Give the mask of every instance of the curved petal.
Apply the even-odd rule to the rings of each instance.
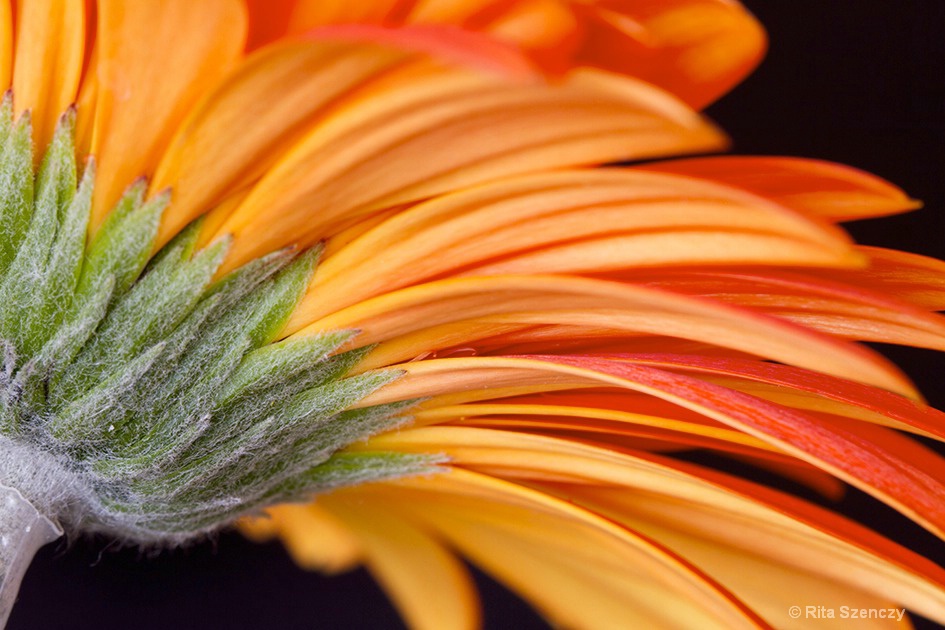
[[[264,177],[220,230],[236,236],[228,268],[292,241],[305,245],[335,234],[369,213],[497,178],[559,167],[716,148],[723,140],[706,122],[673,98],[646,85],[627,79],[588,72],[574,75],[564,86],[527,84],[451,69],[434,69],[409,81],[392,81],[368,91],[314,129]],[[266,236],[258,235],[265,225]],[[309,209],[320,208],[316,216]]]
[[[679,370],[718,382],[718,377],[725,377],[726,386],[797,408],[824,412],[913,432],[945,442],[945,413],[928,406],[889,392],[820,373],[776,364],[733,358],[656,354],[644,355],[626,355],[623,359],[642,365],[651,365],[667,369]],[[768,389],[751,385],[768,386]]]
[[[925,256],[881,248],[860,246],[858,250],[869,259],[870,263],[868,268],[862,272],[851,274],[825,269],[822,274],[825,278],[831,278],[857,286],[880,291],[889,296],[904,300],[930,310],[945,310],[945,262]]]
[[[529,404],[516,401],[423,407],[412,413],[414,427],[446,422],[452,425],[471,426],[546,435],[609,448],[670,452],[695,448],[710,449],[733,458],[747,461],[804,485],[828,498],[837,499],[843,494],[844,486],[832,476],[782,453],[769,444],[741,432],[707,423],[669,417],[660,417],[621,410],[547,404]]]
[[[817,270],[817,275],[797,271],[769,270],[723,271],[695,270],[624,274],[623,279],[690,295],[705,295],[721,301],[787,319],[803,326],[843,338],[901,344],[945,350],[945,318],[906,301],[889,296],[887,292],[865,287],[865,279],[876,273],[870,268],[864,270],[857,285],[822,277],[827,270]]]
[[[299,0],[245,0],[248,14],[248,30],[246,42],[246,50],[253,51],[286,35],[292,15]]]
[[[479,627],[479,602],[473,586],[472,578],[461,562],[436,539],[395,513],[369,502],[346,500],[344,492],[337,495],[329,495],[319,498],[319,505],[343,523],[359,541],[364,553],[363,562],[391,598],[411,628],[417,630],[472,630]],[[315,532],[305,532],[311,537]]]
[[[303,568],[330,573],[338,573],[355,567],[363,560],[365,552],[361,540],[335,515],[316,504],[287,504],[270,508],[265,515],[250,519],[243,519],[238,524],[240,530],[246,535],[256,540],[268,540],[278,535],[295,562]]]
[[[240,54],[244,44],[246,25],[245,8],[236,0],[115,0],[99,6],[96,60],[96,96],[91,148],[97,159],[97,176],[93,204],[93,227],[98,225],[127,186],[138,176],[151,176],[171,136],[195,101],[225,74]]]
[[[906,461],[886,451],[884,446],[818,418],[700,380],[647,367],[592,357],[548,356],[524,358],[489,358],[481,357],[424,361],[400,366],[406,373],[404,377],[363,400],[358,405],[378,404],[390,400],[412,399],[467,388],[482,389],[547,383],[554,374],[553,386],[611,386],[644,393],[693,411],[771,443],[786,452],[823,469],[885,502],[938,536],[945,537],[945,484],[919,462]]]
[[[845,165],[817,160],[787,157],[719,156],[668,161],[642,166],[643,170],[699,177],[733,186],[773,200],[788,207],[836,222],[892,215],[916,209],[921,204],[910,198],[899,188],[875,176]]]
[[[30,109],[37,160],[43,154],[60,117],[75,100],[84,62],[86,25],[85,24],[85,0],[18,0],[16,11],[16,51],[13,72],[14,101],[17,113]]]
[[[304,131],[353,90],[405,62],[410,55],[392,48],[363,44],[294,41],[270,46],[247,59],[215,90],[205,97],[183,123],[165,152],[154,176],[153,188],[174,187],[174,203],[164,216],[159,242],[165,242],[192,220],[234,191],[243,189],[259,178]]]
[[[462,553],[529,599],[549,618],[567,627],[703,627],[710,628],[767,627],[759,618],[689,564],[649,540],[582,509],[527,488],[464,470],[454,469],[446,473],[423,478],[411,478],[344,491],[339,494],[392,510],[436,532]]]
[[[7,0],[0,3],[0,87],[5,91],[12,86],[12,81],[14,58],[14,34],[12,8],[11,2]]]
[[[578,4],[588,15],[581,47],[576,54],[576,61],[641,77],[677,95],[694,107],[704,107],[729,90],[751,72],[760,61],[766,49],[766,36],[760,24],[739,3],[729,0],[599,0],[585,4]]]
[[[767,43],[761,26],[739,3],[729,0],[398,0],[383,0],[369,3],[338,0],[280,0],[271,4],[254,0],[250,3],[254,14],[260,16],[260,25],[254,28],[254,46],[282,35],[301,33],[330,24],[451,25],[469,31],[484,32],[497,39],[519,47],[550,72],[557,73],[588,65],[639,77],[673,93],[695,107],[701,107],[716,99],[745,77],[760,61]]]
[[[732,188],[690,178],[637,172],[625,168],[554,172],[508,179],[437,198],[397,213],[344,245],[336,246],[318,270],[300,310],[307,311],[315,301],[323,314],[374,295],[448,273],[462,273],[471,268],[577,241],[634,235],[635,245],[615,252],[626,266],[709,264],[803,264],[814,257],[832,256],[831,265],[855,264],[846,235],[839,230]],[[737,237],[766,244],[749,250],[711,246],[710,232],[717,232],[720,240]],[[698,231],[704,235],[706,248],[665,247],[667,237],[686,239]],[[784,241],[779,249],[771,241]],[[648,248],[649,240],[659,243]]]
[[[306,39],[350,41],[388,45],[401,50],[421,53],[454,65],[514,79],[524,79],[535,78],[536,70],[526,57],[513,47],[486,35],[446,25],[417,25],[394,28],[361,24],[329,25],[305,33]]]
[[[940,619],[941,595],[932,594],[942,587],[911,567],[903,567],[900,556],[910,554],[904,549],[897,550],[897,556],[885,557],[880,550],[855,546],[858,541],[807,530],[802,521],[776,527],[777,519],[769,516],[764,520],[730,512],[725,515],[729,532],[723,534],[717,506],[715,516],[707,517],[710,510],[696,504],[689,511],[670,498],[648,496],[607,488],[557,485],[550,487],[544,484],[545,489],[605,515],[631,528],[638,529],[690,559],[729,588],[776,627],[792,627],[789,611],[792,605],[835,607],[841,602],[850,608],[901,609],[904,603]],[[785,539],[799,535],[808,539],[801,544],[818,549],[816,561],[808,551],[787,560],[784,551],[772,549],[785,546]],[[817,620],[818,627],[843,627],[849,620]],[[872,621],[873,627],[900,628],[895,617],[890,620]],[[864,570],[874,577],[869,581],[849,577]],[[751,545],[744,545],[736,536],[753,538]],[[793,551],[797,543],[792,541],[786,545]],[[699,520],[695,527],[688,524]]]
[[[331,330],[354,329],[362,331],[351,343],[364,346],[417,332],[413,345],[402,344],[398,352],[407,356],[390,355],[384,346],[378,349],[388,363],[406,360],[443,346],[441,337],[430,335],[428,328],[446,323],[465,322],[468,337],[478,336],[475,318],[502,315],[505,322],[535,324],[564,323],[636,333],[672,336],[718,345],[880,386],[909,396],[916,393],[898,371],[876,353],[744,310],[733,309],[714,302],[641,287],[576,277],[536,275],[449,279],[420,285],[373,298],[313,322],[298,334],[315,334]],[[485,326],[491,326],[495,320],[484,320]],[[452,339],[451,344],[461,343],[462,339]]]
[[[892,599],[935,619],[945,618],[945,572],[927,560],[825,510],[783,494],[736,480],[733,487],[726,476],[694,465],[679,465],[658,456],[618,452],[553,438],[486,429],[455,427],[427,427],[376,437],[363,448],[446,453],[455,466],[526,484],[626,524],[635,532],[638,524],[645,532],[647,523],[662,524],[680,532],[698,535],[717,544],[754,555],[774,565],[790,568],[817,581],[832,581],[852,591]],[[671,546],[675,541],[657,536],[653,539]],[[482,509],[483,520],[488,519],[488,510]]]

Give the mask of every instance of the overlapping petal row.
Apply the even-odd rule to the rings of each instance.
[[[159,237],[162,244],[203,214],[202,243],[228,233],[234,240],[221,273],[287,245],[325,245],[322,261],[281,336],[297,338],[341,330],[360,331],[338,351],[370,347],[353,374],[396,365],[405,374],[357,405],[420,399],[409,429],[379,435],[348,450],[446,455],[448,472],[357,486],[321,496],[312,504],[279,507],[244,528],[257,537],[279,535],[301,565],[333,571],[365,563],[413,627],[468,627],[476,624],[475,593],[458,553],[499,577],[564,627],[788,627],[790,605],[902,606],[945,623],[945,570],[833,512],[768,487],[674,457],[680,450],[703,449],[777,473],[835,498],[847,483],[892,506],[937,536],[945,532],[945,461],[906,434],[945,439],[945,415],[925,405],[906,376],[860,340],[945,350],[945,264],[918,256],[855,245],[836,223],[911,210],[917,204],[886,182],[850,168],[809,160],[749,157],[708,157],[642,162],[723,149],[726,138],[695,111],[738,81],[760,56],[764,36],[742,7],[724,0],[286,2],[241,4],[224,0],[92,3],[36,0],[0,17],[0,77],[12,84],[17,111],[32,110],[37,144],[47,142],[61,110],[77,101],[79,147],[98,159],[92,231],[133,179],[147,176],[152,192],[173,191]]]

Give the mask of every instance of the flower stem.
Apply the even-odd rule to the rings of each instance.
[[[44,545],[62,536],[62,529],[56,524],[43,515],[15,489],[0,484],[0,628],[4,628],[16,598],[23,577],[37,550]]]

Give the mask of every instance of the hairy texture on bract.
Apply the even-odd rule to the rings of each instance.
[[[88,245],[86,240],[95,168],[90,160],[79,182],[73,140],[74,111],[65,113],[35,178],[28,116],[12,121],[12,98],[8,93],[0,111],[0,352],[0,483],[18,489],[37,509],[72,532],[102,531],[139,544],[177,544],[270,504],[308,498],[311,494],[337,486],[435,470],[436,458],[388,453],[337,453],[345,446],[404,423],[409,402],[350,410],[351,406],[400,375],[396,369],[345,376],[366,350],[335,353],[355,332],[340,331],[298,340],[275,341],[314,272],[319,248],[300,254],[283,250],[255,260],[219,280],[213,280],[230,242],[224,238],[197,252],[199,225],[194,224],[151,258],[160,218],[170,199],[167,193],[146,201],[144,181],[131,186]]]

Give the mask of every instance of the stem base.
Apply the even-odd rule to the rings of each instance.
[[[5,627],[8,617],[16,599],[21,582],[37,550],[46,544],[55,540],[61,536],[63,531],[58,525],[39,512],[18,490],[0,484],[0,628]]]

